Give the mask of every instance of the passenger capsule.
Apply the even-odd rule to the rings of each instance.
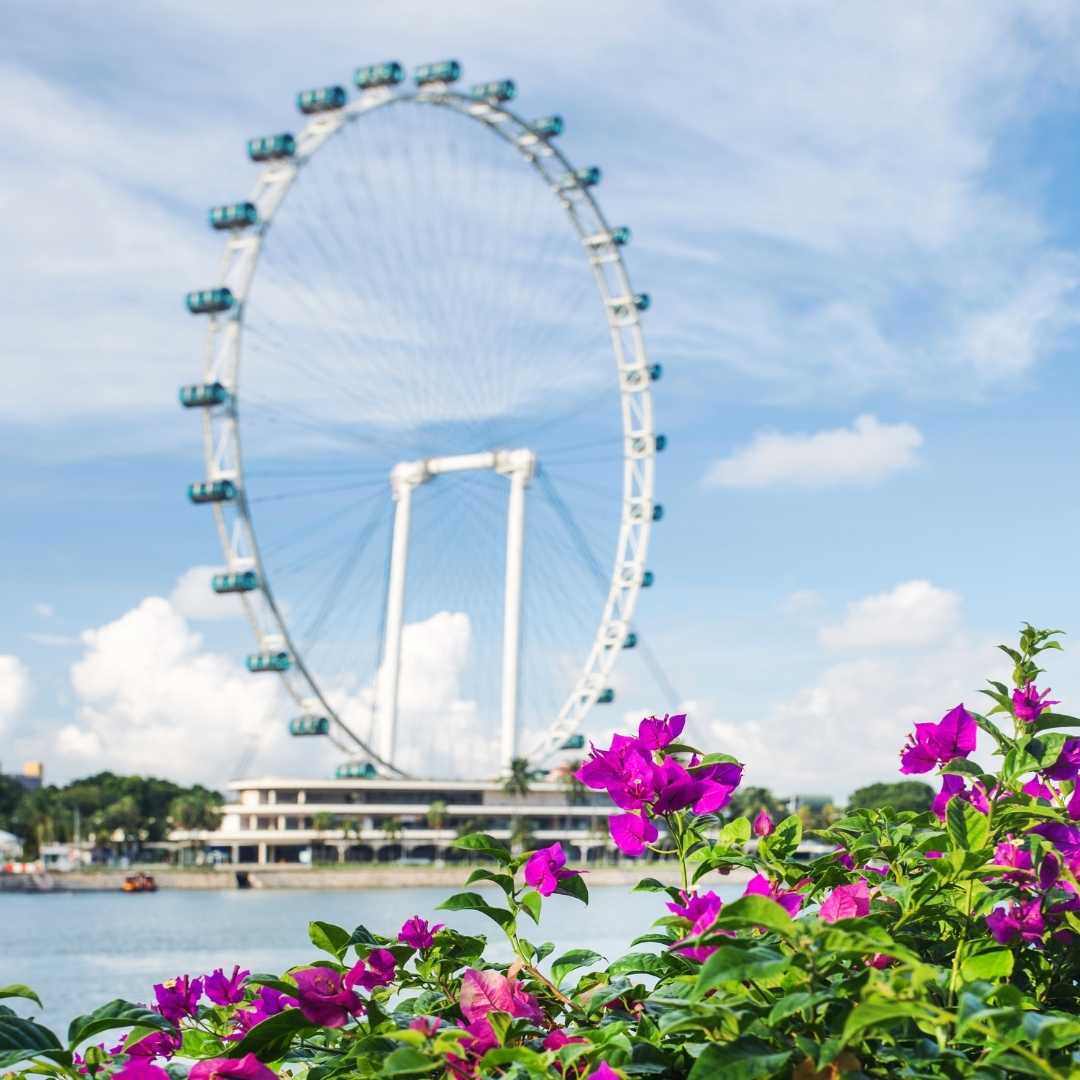
[[[528,127],[532,133],[544,138],[550,138],[562,134],[564,127],[564,122],[562,117],[558,115],[551,115],[538,118],[529,122]]]
[[[194,482],[188,486],[188,496],[192,503],[198,504],[229,501],[235,499],[238,490],[231,480],[221,480]]]
[[[186,294],[186,306],[191,314],[207,314],[224,312],[232,308],[236,302],[230,289],[225,287],[194,291]]]
[[[610,238],[612,243],[618,246],[625,246],[630,242],[632,234],[629,226],[618,226],[610,230]]]
[[[218,382],[190,385],[180,387],[178,394],[180,403],[186,408],[197,407],[207,407],[224,403],[227,399],[228,395],[224,386]]]
[[[651,518],[652,522],[659,522],[664,517],[664,509],[662,504],[656,504],[653,508]]]
[[[579,733],[568,736],[559,748],[562,750],[576,750],[583,749],[585,744],[585,738],[583,734]]]
[[[297,107],[302,114],[313,114],[341,109],[346,103],[347,99],[346,91],[343,87],[335,85],[327,87],[307,90],[298,93],[296,99]]]
[[[655,437],[655,448],[656,452],[662,452],[667,447],[667,438],[665,434],[657,434]]]
[[[365,90],[379,87],[395,85],[403,81],[404,75],[404,70],[400,62],[394,61],[358,67],[354,72],[353,80],[358,89]]]
[[[246,143],[249,156],[253,161],[260,162],[292,157],[295,153],[296,146],[294,136],[288,132],[278,134],[252,138]]]
[[[211,208],[208,215],[209,221],[212,227],[217,230],[231,230],[240,229],[256,223],[258,219],[257,209],[252,202],[241,202]]]
[[[419,86],[435,83],[449,83],[454,82],[460,78],[462,71],[460,63],[454,59],[439,62],[429,63],[418,66],[414,71],[414,81]]]
[[[611,688],[604,688],[598,695],[596,699],[596,704],[609,704],[613,702],[615,697],[614,690]]]
[[[578,187],[590,187],[599,183],[602,175],[601,169],[597,166],[581,167],[563,175],[559,182],[560,189],[566,190]]]
[[[377,773],[373,764],[369,762],[350,762],[338,766],[335,771],[336,779],[372,779],[376,777]]]
[[[324,716],[304,716],[289,721],[289,733],[294,736],[320,736],[329,734],[329,719]]]
[[[622,643],[622,648],[627,649],[635,648],[638,642],[638,637],[636,633],[631,631],[632,632],[628,632]]]
[[[658,363],[649,365],[648,372],[650,380],[654,382],[659,381],[662,375],[662,365]]]
[[[473,85],[469,91],[469,96],[476,101],[497,101],[501,102],[511,100],[516,96],[516,86],[513,80],[497,80]]]
[[[647,570],[642,574],[641,584],[643,588],[651,587],[654,583],[655,578],[652,571]]]
[[[247,571],[223,573],[214,575],[211,580],[211,586],[214,593],[223,594],[249,592],[258,588],[258,574],[252,570]]]
[[[249,654],[245,661],[248,671],[253,673],[270,672],[285,672],[291,667],[291,659],[288,653],[283,651],[277,652],[265,652]]]

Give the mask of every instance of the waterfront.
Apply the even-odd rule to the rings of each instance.
[[[108,893],[9,894],[0,897],[0,983],[23,982],[37,989],[44,1003],[43,1022],[60,1031],[80,1012],[116,997],[145,1002],[154,983],[178,974],[198,974],[237,962],[253,971],[275,971],[319,957],[307,938],[307,922],[315,918],[352,928],[361,923],[378,933],[394,934],[405,918],[416,913],[466,931],[488,933],[493,957],[509,955],[499,944],[497,927],[482,916],[471,912],[436,912],[436,906],[452,891],[443,887],[354,891],[332,890],[170,891],[130,896]],[[593,890],[589,907],[556,895],[546,901],[542,924],[523,931],[531,941],[554,941],[557,951],[584,946],[612,958],[626,951],[630,941],[664,912],[662,896],[602,886]],[[716,890],[727,898],[741,892],[741,887],[721,886]]]

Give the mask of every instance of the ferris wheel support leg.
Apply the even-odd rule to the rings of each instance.
[[[393,761],[394,756],[400,679],[402,634],[413,485],[408,482],[394,486],[394,497],[396,501],[388,592],[384,655],[382,669],[383,684],[379,697],[382,713],[379,741],[379,754],[386,761]]]
[[[508,770],[517,754],[518,728],[521,598],[522,589],[525,504],[525,493],[532,471],[531,460],[527,466],[514,468],[510,475],[510,489],[507,522],[501,708],[501,754],[503,767]]]

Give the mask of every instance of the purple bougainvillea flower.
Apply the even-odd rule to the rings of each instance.
[[[469,1023],[483,1019],[492,1011],[506,1012],[512,1016],[538,1021],[543,1018],[543,1014],[535,1000],[513,979],[491,970],[482,971],[467,969],[463,976],[459,1003],[462,1014]]]
[[[823,921],[831,923],[839,920],[864,917],[869,913],[870,907],[869,886],[866,879],[860,879],[856,884],[836,886],[821,905],[819,914]]]
[[[1056,822],[1045,822],[1026,831],[1030,833],[1042,836],[1055,846],[1057,850],[1068,858],[1080,855],[1080,827],[1071,826]]]
[[[1028,682],[1022,690],[1016,688],[1012,692],[1012,700],[1015,717],[1025,722],[1031,722],[1039,718],[1042,712],[1051,706],[1061,703],[1057,701],[1046,700],[1051,690],[1048,688],[1040,693],[1032,682]]]
[[[580,871],[564,869],[566,860],[565,854],[560,843],[556,842],[549,847],[541,849],[533,853],[526,862],[524,873],[525,881],[544,897],[554,893],[560,881],[579,875]]]
[[[135,1057],[141,1057],[149,1059],[157,1057],[172,1058],[182,1045],[182,1039],[180,1035],[161,1031],[155,1031],[133,1043],[125,1049],[121,1046],[120,1051]]]
[[[596,1067],[585,1074],[583,1080],[621,1080],[620,1074],[615,1071],[612,1067],[602,1060]]]
[[[231,976],[226,977],[222,969],[216,969],[211,974],[204,977],[204,988],[206,996],[214,1003],[221,1006],[239,1003],[245,999],[244,982],[251,971],[239,969],[239,965],[234,965]]]
[[[929,850],[923,853],[926,859],[937,859],[942,858],[944,853],[940,851],[933,850]]]
[[[1060,753],[1055,762],[1043,771],[1047,778],[1058,781],[1069,781],[1076,780],[1080,774],[1080,738],[1070,738],[1065,740]]]
[[[1029,900],[1010,903],[1007,908],[997,908],[986,917],[987,926],[995,940],[1000,944],[1007,944],[1018,936],[1022,941],[1033,944],[1040,944],[1045,928],[1039,897]]]
[[[644,718],[639,725],[637,741],[645,749],[655,751],[667,746],[679,737],[684,727],[686,720],[686,714],[678,714],[671,716],[666,714],[662,721],[654,716]]]
[[[599,750],[590,743],[590,757],[578,770],[575,775],[578,780],[587,787],[599,790],[620,782],[623,775],[626,758],[631,754],[641,755],[641,748],[636,739],[616,733],[608,750]]]
[[[238,1080],[277,1080],[277,1074],[267,1067],[251,1052],[239,1058],[223,1058],[209,1059],[197,1062],[190,1070],[189,1080],[218,1080],[218,1078],[238,1078]]]
[[[579,1036],[570,1036],[560,1029],[556,1028],[549,1033],[544,1039],[542,1045],[545,1050],[558,1050],[565,1046],[573,1044],[587,1043],[588,1040]]]
[[[976,723],[961,703],[950,711],[937,723],[920,723],[915,725],[915,732],[908,735],[908,742],[901,751],[901,772],[905,774],[926,773],[937,765],[946,763],[957,757],[966,757],[976,748]]]
[[[1067,805],[1066,810],[1070,818],[1074,820],[1080,819],[1080,780],[1075,784],[1073,792]]]
[[[405,921],[398,934],[398,940],[416,949],[428,949],[434,945],[434,934],[444,928],[445,924],[438,923],[430,927],[427,920],[416,915]]]
[[[876,953],[866,960],[867,966],[880,970],[888,967],[894,962],[894,958],[886,954],[880,953]]]
[[[633,857],[643,855],[646,845],[655,841],[658,837],[658,831],[644,810],[638,813],[628,813],[609,817],[609,830],[612,840],[623,854]]]
[[[1055,794],[1054,790],[1043,781],[1040,776],[1036,775],[1022,786],[1022,792],[1034,798],[1044,799],[1048,801],[1052,801]]]
[[[346,975],[343,981],[344,988],[351,991],[354,986],[358,985],[369,991],[389,984],[393,981],[396,963],[392,953],[385,949],[380,948],[372,951],[365,960],[359,960]]]
[[[613,802],[624,810],[637,810],[656,799],[665,784],[663,768],[656,765],[647,752],[636,748],[622,758],[622,771],[617,779],[607,784],[607,791]],[[676,765],[671,759],[666,759],[665,766],[669,763]]]
[[[797,889],[787,889],[779,882],[772,882],[762,874],[757,874],[747,885],[743,895],[759,895],[772,900],[780,905],[790,917],[794,917],[801,908],[805,898]]]
[[[769,835],[775,830],[775,822],[764,808],[759,811],[753,820],[752,825],[753,834],[759,837],[764,837]]]
[[[1010,836],[998,843],[995,848],[994,863],[999,866],[1010,867],[1012,871],[1002,876],[1006,880],[1023,882],[1031,880],[1033,869],[1032,855],[1024,848]]]
[[[363,1003],[356,996],[350,986],[345,985],[341,975],[331,969],[320,967],[313,967],[294,972],[292,976],[297,984],[297,1003],[302,1013],[311,1023],[330,1028],[342,1027],[353,1017],[364,1011]]]
[[[837,847],[833,852],[837,857],[837,862],[848,870],[854,870],[855,863],[853,857],[847,853],[845,849],[841,847]]]
[[[974,782],[971,788],[967,788],[963,777],[952,774],[942,776],[942,787],[932,804],[931,809],[940,820],[945,820],[948,803],[955,797],[967,802],[980,812],[985,814],[989,812],[989,805],[986,790],[980,782]]]
[[[723,906],[721,898],[712,891],[703,894],[681,892],[682,904],[670,902],[666,905],[670,911],[684,919],[691,924],[689,933],[684,941],[704,934],[712,927]],[[673,950],[701,963],[716,951],[717,946],[699,945],[687,945],[679,942]],[[730,935],[732,931],[724,931]]]
[[[232,1016],[237,1030],[226,1038],[233,1041],[241,1039],[250,1029],[269,1017],[291,1007],[297,1007],[297,1000],[275,989],[262,986],[248,1009],[238,1011]]]
[[[146,1057],[131,1057],[126,1064],[112,1075],[120,1080],[171,1080],[168,1073],[162,1068],[151,1063]]]
[[[191,979],[185,975],[162,984],[155,984],[153,988],[156,1000],[155,1008],[161,1015],[175,1023],[184,1017],[195,1016],[203,991],[203,983],[201,979]]]
[[[421,1016],[413,1019],[409,1024],[409,1029],[421,1032],[427,1038],[432,1038],[437,1034],[443,1023],[441,1019],[437,1017],[427,1016]]]

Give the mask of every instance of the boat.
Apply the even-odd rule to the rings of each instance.
[[[151,892],[157,891],[157,885],[153,876],[144,872],[139,872],[134,874],[126,876],[121,888],[124,893]]]

